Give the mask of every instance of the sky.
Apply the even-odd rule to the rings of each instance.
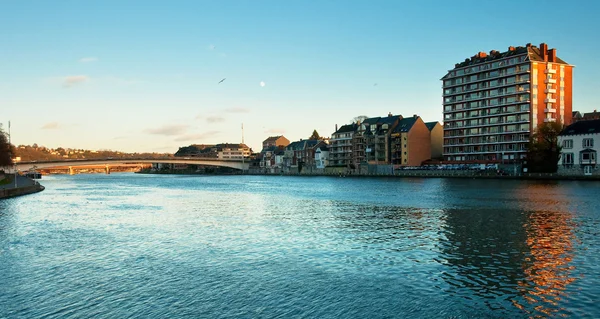
[[[178,147],[194,144],[238,143],[243,141],[258,152],[267,136],[283,135],[291,141],[308,138],[315,128],[321,136],[329,137],[338,125],[349,124],[355,116],[386,116],[389,112],[406,116],[417,114],[425,121],[442,121],[442,76],[457,63],[481,51],[506,51],[509,46],[546,43],[564,60],[575,65],[573,109],[588,112],[598,108],[596,93],[600,85],[600,70],[597,14],[600,10],[600,1],[432,1],[355,1],[351,0],[289,1],[203,1],[121,1],[32,1],[2,1],[0,13],[0,121],[6,130],[10,120],[13,144],[90,149],[106,149],[130,152],[176,152]]]

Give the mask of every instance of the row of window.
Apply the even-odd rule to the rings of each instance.
[[[497,98],[492,96],[481,94],[476,93],[472,93],[469,97],[463,100],[463,96],[447,97],[444,100],[444,104],[473,100],[478,99],[485,99],[487,100],[479,101],[480,105],[487,106],[492,106],[504,104],[508,104],[518,102],[522,102],[529,101],[529,92],[524,92],[528,94],[524,94],[510,95],[506,96]]]
[[[514,134],[510,135],[498,135],[486,136],[470,137],[462,138],[444,139],[444,145],[451,145],[474,144],[488,144],[493,143],[516,142],[528,142],[528,134]]]
[[[583,162],[595,162],[596,160],[596,152],[582,152],[580,161]],[[566,165],[574,164],[574,153],[562,153],[562,162],[565,166]]]
[[[593,148],[594,146],[594,142],[593,138],[584,138],[582,141],[582,148]],[[573,140],[571,139],[566,139],[562,141],[562,147],[565,149],[572,149],[573,147]]]
[[[525,93],[528,94],[530,93],[530,84],[525,84],[527,85],[512,86],[501,88],[482,91],[476,91],[462,95],[450,96],[444,98],[444,103],[449,103],[465,101],[473,100],[482,99],[493,97],[500,97],[504,95],[509,95],[518,93],[521,94]]]
[[[477,110],[464,112],[450,113],[445,114],[444,118],[447,124],[449,121],[467,119],[472,119],[474,120],[466,120],[471,124],[492,124],[506,122],[513,122],[529,120],[529,114],[512,115],[479,119],[474,119],[472,118],[477,118],[486,116],[490,116],[528,111],[528,109],[523,110],[514,106],[513,107],[501,108],[496,108],[484,110]],[[457,121],[461,123],[465,121]]]
[[[495,107],[490,109],[484,110],[477,110],[464,113],[460,116],[466,117],[470,117],[481,116],[505,113],[518,112],[528,112],[530,109],[530,105],[528,104],[512,105],[504,107]],[[487,105],[486,101],[476,101],[478,102],[460,103],[453,105],[447,105],[443,108],[445,112],[454,112],[459,111],[464,109],[466,110],[489,107],[491,105]],[[470,113],[472,112],[480,112],[478,113]],[[456,115],[451,115],[455,118]]]
[[[450,76],[458,76],[471,73],[480,72],[485,70],[498,68],[506,66],[511,65],[519,64],[526,61],[527,55],[523,55],[521,56],[515,57],[508,59],[498,60],[493,62],[480,64],[462,69],[454,70],[449,73]],[[529,67],[529,63],[518,66],[521,67]]]
[[[477,135],[491,134],[517,132],[524,132],[529,131],[529,124],[527,123],[525,124],[517,124],[496,126],[484,127],[479,127],[464,129],[444,130],[444,137],[462,136]]]
[[[460,146],[444,147],[444,154],[463,153],[474,153],[497,152],[506,152],[523,151],[527,148],[526,144],[522,143],[514,143],[510,144],[494,144],[478,146]]]
[[[462,84],[471,84],[467,86],[468,90],[482,89],[495,87],[514,84],[527,82],[531,80],[530,74],[523,74],[516,76],[509,76],[505,78],[494,79],[492,80],[486,81],[482,79],[469,79],[463,80],[462,78],[458,78],[450,80],[446,80],[444,83],[445,93],[447,89],[451,90],[446,94],[452,94],[453,92],[450,86],[458,86],[463,87]],[[453,89],[455,93],[461,93],[456,91],[458,87]],[[476,81],[483,81],[478,83],[477,83],[470,83]]]

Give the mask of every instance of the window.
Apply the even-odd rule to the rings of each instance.
[[[584,161],[595,161],[596,153],[594,152],[582,152],[581,155],[581,160]]]
[[[562,147],[565,149],[572,149],[573,147],[573,140],[571,139],[566,139],[568,140],[563,140]]]
[[[590,148],[594,147],[593,143],[593,139],[591,138],[584,138],[582,144],[583,148]]]

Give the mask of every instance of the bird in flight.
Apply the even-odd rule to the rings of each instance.
[[[219,84],[225,81],[227,79],[225,78],[224,78],[217,83]]]

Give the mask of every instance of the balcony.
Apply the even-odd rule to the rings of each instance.
[[[543,72],[546,74],[556,74],[556,70],[554,69],[547,69]]]
[[[549,83],[554,84],[558,83],[557,82],[556,79],[555,79],[549,78],[551,79],[547,79],[543,82],[547,84]]]
[[[549,93],[556,93],[556,89],[554,89],[550,87],[546,89],[545,88],[544,93],[548,94]]]
[[[556,103],[556,99],[552,98],[548,98],[544,100],[544,103]]]
[[[543,111],[546,113],[555,113],[558,111],[554,108],[547,108]]]

